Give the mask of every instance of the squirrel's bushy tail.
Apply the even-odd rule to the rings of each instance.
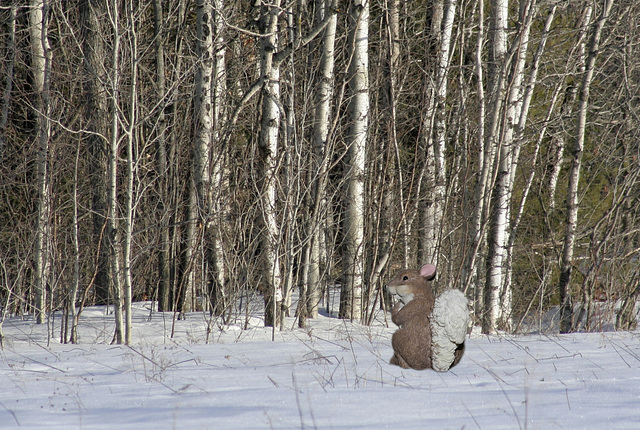
[[[431,318],[432,342],[432,366],[434,370],[443,372],[449,370],[455,358],[455,352],[459,345],[464,343],[465,338],[469,324],[469,316],[468,301],[461,291],[452,289],[445,292],[436,299]]]

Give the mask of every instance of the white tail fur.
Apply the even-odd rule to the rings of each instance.
[[[430,321],[432,332],[432,366],[434,370],[443,372],[449,370],[454,359],[454,354],[458,345],[464,342],[469,322],[469,316],[468,301],[461,291],[452,289],[444,292],[436,299]]]

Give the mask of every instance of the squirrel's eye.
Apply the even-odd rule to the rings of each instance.
[[[410,280],[408,279],[410,278],[406,275],[404,275],[402,279],[404,281]]]

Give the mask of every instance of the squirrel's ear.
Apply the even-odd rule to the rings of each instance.
[[[420,270],[420,275],[428,280],[432,280],[435,277],[436,273],[436,266],[431,264],[425,264]]]

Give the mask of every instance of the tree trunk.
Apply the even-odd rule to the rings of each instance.
[[[337,23],[337,18],[332,0],[324,0],[319,3],[318,14],[318,21],[330,18],[322,37],[322,52],[318,68],[320,76],[318,77],[315,103],[315,121],[313,129],[312,168],[312,181],[311,214],[308,228],[311,237],[307,246],[308,260],[307,278],[302,281],[307,283],[301,298],[304,309],[298,309],[299,325],[303,327],[305,318],[318,318],[318,306],[321,296],[321,272],[323,264],[323,239],[324,231],[323,226],[326,209],[326,201],[325,190],[328,179],[328,142],[330,127],[331,106],[333,98],[335,51],[335,43]]]
[[[638,323],[637,318],[636,307],[640,293],[640,267],[636,266],[635,270],[631,274],[631,276],[628,282],[625,286],[622,298],[622,303],[618,312],[617,311],[615,326],[616,330],[636,330]]]
[[[553,137],[552,146],[553,153],[550,161],[551,169],[548,182],[549,206],[552,210],[556,208],[556,200],[555,196],[559,177],[563,164],[563,156],[565,145],[565,139],[561,136]]]
[[[489,112],[490,118],[486,135],[486,144],[490,149],[491,153],[498,156],[499,141],[500,137],[499,128],[501,111],[505,97],[505,91],[507,67],[506,60],[507,46],[508,0],[491,0],[491,7],[492,12],[490,33],[491,37],[491,50],[489,74]],[[499,290],[501,279],[502,268],[493,249],[503,241],[503,237],[496,237],[497,233],[501,232],[504,227],[498,225],[501,221],[500,217],[493,215],[490,229],[493,233],[488,242],[488,255],[494,254],[494,258],[487,257],[486,266],[486,280],[484,284],[482,326],[483,333],[487,333],[496,328],[497,317],[500,313]],[[488,207],[490,200],[494,208],[502,199],[490,194],[485,196],[484,206]],[[496,183],[505,178],[506,172],[501,168],[503,177],[496,177]]]
[[[162,0],[153,0],[154,16],[154,29],[156,64],[157,94],[158,101],[157,116],[156,151],[156,166],[159,186],[158,199],[158,222],[160,226],[160,242],[157,260],[158,268],[157,298],[158,304],[158,311],[166,311],[171,309],[170,303],[171,275],[171,259],[170,255],[171,243],[169,221],[169,185],[167,143],[166,134],[168,130],[168,124],[165,112],[167,103],[166,98],[166,76],[164,47],[165,39],[163,29],[163,17]]]
[[[9,11],[9,17],[7,21],[8,29],[8,41],[6,47],[6,54],[7,60],[5,71],[5,84],[3,90],[2,101],[2,105],[0,109],[0,165],[3,161],[5,156],[5,145],[6,133],[9,115],[14,76],[14,70],[16,59],[16,18],[18,7],[16,3],[11,3]]]
[[[476,314],[480,318],[480,312],[483,308],[481,289],[477,282],[478,264],[478,256],[482,245],[484,234],[485,205],[488,188],[489,169],[493,163],[494,151],[485,139],[485,111],[484,74],[482,54],[484,42],[484,1],[478,0],[478,38],[475,51],[474,62],[476,77],[478,82],[477,89],[479,110],[478,115],[478,137],[477,180],[472,201],[472,214],[467,233],[468,241],[464,250],[464,259],[460,279],[460,289],[466,293],[469,288],[473,286],[475,299],[474,303]]]
[[[521,106],[517,123],[514,130],[514,143],[517,149],[512,161],[511,176],[511,191],[513,191],[515,180],[515,173],[518,163],[520,149],[524,142],[524,132],[531,102],[537,82],[537,77],[548,37],[555,17],[557,6],[553,5],[547,17],[538,47],[533,57],[530,75],[523,87]],[[524,187],[516,215],[511,224],[506,251],[507,257],[505,279],[505,294],[511,294],[513,250],[517,231],[518,231],[530,190],[535,176],[538,154],[547,130],[547,125],[551,120],[561,88],[559,83],[554,91],[550,101],[547,115],[538,135],[533,156],[533,166]],[[518,61],[524,62],[524,58]]]
[[[434,225],[435,197],[434,193],[436,182],[437,161],[436,150],[433,141],[435,123],[437,99],[436,94],[436,78],[438,71],[438,52],[442,43],[442,26],[444,10],[444,0],[436,0],[432,2],[425,30],[427,44],[424,61],[426,66],[424,99],[426,104],[424,118],[424,148],[423,152],[426,157],[424,161],[424,178],[427,188],[419,187],[417,193],[418,198],[419,236],[417,260],[418,266],[433,260],[436,249],[437,226]],[[423,193],[424,188],[427,192]]]
[[[507,282],[510,270],[507,251],[511,229],[510,215],[513,187],[520,149],[521,141],[514,139],[514,133],[522,114],[524,87],[524,68],[527,55],[530,29],[534,13],[533,8],[534,0],[522,0],[519,15],[519,31],[512,50],[516,52],[509,78],[509,86],[506,94],[504,119],[501,127],[494,129],[501,135],[494,138],[500,142],[499,163],[492,203],[491,216],[491,228],[489,233],[488,266],[486,285],[485,303],[487,316],[485,322],[484,330],[502,329],[510,330],[512,323],[511,311],[512,297],[511,285]]]
[[[387,50],[384,60],[382,75],[385,81],[382,93],[382,136],[378,149],[380,164],[373,169],[378,169],[372,176],[372,189],[376,196],[372,201],[372,210],[375,214],[376,223],[372,228],[372,248],[370,268],[371,272],[368,279],[369,291],[366,302],[370,312],[365,323],[369,325],[377,309],[375,304],[379,298],[381,307],[386,310],[385,304],[391,300],[385,301],[385,297],[389,299],[380,283],[381,274],[389,262],[393,248],[395,220],[399,213],[404,219],[404,214],[393,209],[404,206],[403,198],[396,198],[397,190],[402,190],[402,181],[398,181],[397,189],[395,185],[399,170],[396,155],[398,146],[396,118],[397,106],[396,93],[398,89],[398,73],[401,49],[400,44],[400,0],[391,0],[385,3],[385,30]]]
[[[186,227],[183,232],[183,242],[181,245],[181,274],[176,293],[175,310],[178,314],[178,318],[184,318],[184,312],[189,312],[195,309],[195,267],[198,256],[196,251],[200,240],[197,218],[197,208],[198,202],[194,174],[195,167],[192,167],[188,183],[188,197],[185,208]]]
[[[194,113],[196,124],[193,152],[193,180],[192,184],[195,188],[195,206],[190,207],[189,223],[196,224],[202,230],[199,242],[192,236],[188,242],[190,246],[203,246],[205,268],[210,262],[209,236],[212,228],[211,199],[212,188],[211,175],[211,151],[214,122],[213,90],[214,70],[214,58],[215,54],[213,41],[214,27],[212,0],[198,0],[196,4],[197,51],[198,59],[196,65]],[[182,312],[195,311],[196,292],[194,283],[185,291],[186,298]],[[191,255],[195,262],[196,256],[202,253],[196,248],[191,248]],[[207,269],[202,274],[202,284],[207,286]],[[191,227],[192,234],[196,232],[196,227]]]
[[[77,331],[78,325],[78,311],[76,305],[80,282],[80,260],[79,237],[79,223],[78,210],[79,206],[78,195],[78,167],[80,155],[80,143],[78,142],[76,153],[76,157],[74,165],[74,172],[72,198],[73,200],[72,204],[73,208],[72,229],[73,255],[74,259],[73,264],[73,282],[70,293],[69,306],[71,313],[71,317],[72,323],[70,337],[70,342],[74,344],[78,342],[78,335]]]
[[[427,136],[428,141],[427,146],[429,156],[433,159],[427,161],[429,168],[427,175],[428,191],[430,204],[427,209],[424,242],[421,246],[423,250],[422,263],[431,263],[437,266],[439,258],[446,197],[446,191],[447,171],[445,154],[446,150],[446,102],[448,90],[448,80],[453,24],[456,12],[456,0],[448,0],[444,3],[438,2],[439,8],[442,8],[442,16],[439,28],[432,27],[432,31],[438,32],[437,43],[435,54],[435,85],[433,93],[433,112],[428,114],[428,121],[433,123],[432,129]]]
[[[368,48],[369,0],[356,0],[351,4],[349,15],[351,29],[348,44],[352,50],[349,68],[349,80],[350,98],[348,114],[350,120],[348,142],[348,164],[346,168],[346,194],[344,226],[345,243],[344,258],[344,276],[342,288],[339,317],[358,321],[362,320],[362,300],[364,265],[364,188],[366,169],[366,152],[368,135],[369,107]]]
[[[226,308],[224,289],[224,262],[220,240],[221,216],[221,198],[213,193],[220,193],[223,174],[222,170],[223,154],[219,151],[214,153],[211,148],[219,142],[219,128],[222,121],[222,105],[225,95],[225,85],[224,42],[221,34],[223,6],[222,1],[200,0],[197,4],[197,50],[199,58],[196,69],[195,96],[195,105],[196,127],[193,154],[193,182],[195,198],[191,200],[190,208],[187,246],[191,248],[188,252],[189,260],[194,264],[199,253],[203,255],[202,285],[208,289],[202,292],[209,296],[209,300],[204,305],[210,306],[209,310],[219,315]],[[186,297],[182,311],[193,311],[196,298],[195,283],[189,282],[185,287]],[[195,238],[197,231],[196,224],[202,229],[200,239]],[[195,264],[190,265],[192,271]]]
[[[283,279],[282,283],[283,297],[279,317],[278,326],[284,327],[284,318],[290,316],[290,310],[292,302],[292,293],[297,267],[304,264],[295,251],[296,246],[294,237],[296,228],[295,212],[299,206],[296,201],[299,189],[298,184],[301,178],[296,173],[301,171],[300,164],[300,157],[297,156],[296,111],[295,101],[297,92],[296,83],[296,72],[289,72],[286,84],[288,88],[287,97],[281,105],[286,124],[282,127],[283,135],[283,171],[282,180],[283,193],[286,197],[282,199],[281,234],[282,238],[281,243],[283,250],[283,256],[281,266],[283,270]],[[286,9],[286,32],[290,46],[296,46],[298,38],[295,20],[294,3],[289,3]],[[293,53],[285,57],[290,71],[295,70]]]
[[[195,205],[191,202],[195,199],[195,187],[191,185],[193,168],[181,169],[179,165],[181,141],[180,126],[182,119],[180,115],[179,102],[182,96],[179,85],[174,85],[170,93],[168,111],[170,132],[167,157],[168,191],[171,198],[170,202],[174,205],[169,223],[170,227],[170,251],[172,258],[172,273],[170,291],[171,310],[176,314],[180,313],[184,303],[184,291],[192,291],[194,282],[191,250],[196,246],[190,242],[196,240],[196,224],[189,222],[189,209]],[[171,76],[172,82],[178,82],[183,75],[182,67],[184,59],[183,51],[184,46],[187,12],[187,2],[180,2],[177,7],[177,24],[174,35],[175,39],[175,64]],[[182,170],[187,170],[185,175]]]
[[[125,332],[124,341],[126,345],[131,345],[132,336],[132,274],[131,267],[133,258],[132,249],[134,214],[134,179],[136,175],[134,156],[134,145],[136,141],[137,103],[137,92],[138,84],[137,80],[138,62],[138,43],[133,0],[129,0],[126,5],[127,11],[131,69],[129,115],[126,133],[126,164],[127,168],[126,181],[124,223],[125,221],[125,234],[123,246],[123,264],[125,319]]]
[[[261,45],[262,112],[259,141],[262,169],[263,182],[261,200],[263,229],[261,233],[262,255],[262,278],[265,308],[265,325],[276,327],[280,319],[279,314],[283,298],[279,243],[280,233],[276,210],[277,198],[278,164],[279,157],[278,146],[279,131],[281,118],[280,105],[280,77],[279,64],[273,60],[274,54],[278,47],[278,18],[280,11],[280,0],[275,1],[261,8],[261,28],[264,35]]]
[[[212,231],[209,232],[212,273],[212,287],[210,292],[211,300],[211,311],[216,315],[222,315],[225,309],[229,306],[226,282],[228,277],[225,263],[223,243],[223,229],[228,211],[227,198],[222,194],[227,188],[227,176],[225,169],[226,155],[223,151],[221,130],[227,120],[225,111],[227,87],[226,82],[227,76],[225,58],[226,49],[224,35],[225,19],[225,2],[221,0],[214,0],[214,38],[213,42],[214,58],[213,95],[213,131],[212,140],[214,147],[212,166],[212,190],[211,215],[213,219]]]
[[[114,313],[116,326],[115,331],[115,341],[118,345],[123,343],[124,329],[122,310],[122,289],[120,265],[120,236],[118,232],[118,182],[117,169],[119,149],[119,80],[120,76],[119,63],[120,37],[119,16],[119,8],[116,0],[109,4],[113,36],[112,59],[112,73],[110,83],[110,104],[111,124],[108,159],[108,202],[107,235],[111,274],[111,284],[113,288],[114,306]]]
[[[585,61],[585,71],[582,77],[578,94],[578,102],[576,136],[570,149],[571,161],[567,194],[567,212],[566,225],[561,264],[561,272],[558,287],[561,302],[560,323],[560,333],[566,333],[573,330],[573,299],[570,287],[570,282],[573,265],[573,258],[576,232],[578,220],[579,199],[578,192],[587,121],[587,112],[589,105],[589,94],[600,43],[602,30],[607,20],[614,0],[605,0],[602,12],[592,29]],[[587,8],[592,8],[589,4]]]
[[[49,89],[51,56],[48,38],[48,4],[42,0],[31,0],[29,15],[32,69],[34,89],[36,93],[34,103],[34,114],[37,118],[36,139],[38,143],[37,174],[38,198],[38,210],[36,234],[35,264],[36,268],[35,279],[35,305],[36,322],[40,324],[44,323],[46,318],[46,299],[49,282],[51,259],[51,188],[49,167],[49,142],[50,138]]]
[[[82,50],[84,57],[84,90],[86,102],[84,113],[85,128],[87,132],[84,138],[89,152],[89,167],[92,197],[91,204],[91,210],[93,226],[92,244],[95,248],[96,274],[94,282],[95,300],[97,304],[109,304],[110,290],[109,284],[110,280],[109,273],[110,269],[109,252],[105,235],[107,212],[107,162],[108,142],[106,138],[108,127],[107,122],[108,112],[107,92],[105,86],[106,78],[103,63],[106,56],[103,39],[101,15],[107,12],[105,0],[82,0],[80,7],[80,16],[82,39]]]

